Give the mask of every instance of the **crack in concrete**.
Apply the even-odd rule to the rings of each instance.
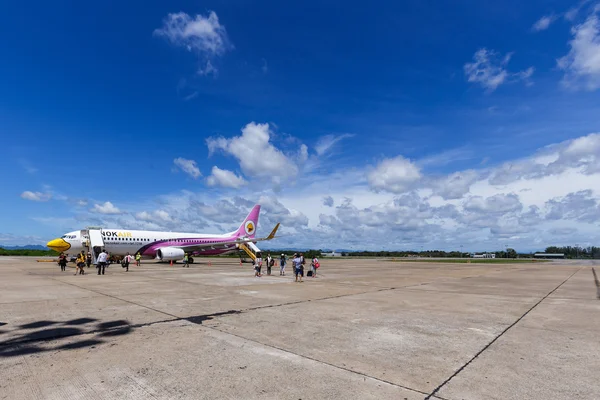
[[[440,390],[469,365],[506,333],[532,311],[547,298],[557,290],[577,273],[581,271],[584,267],[574,272],[552,290],[543,297],[515,321],[505,329],[492,340],[456,371],[429,394],[424,400],[429,400],[433,397],[438,397],[436,393]]]
[[[213,326],[205,326],[205,328],[210,329],[239,338],[243,340],[255,343],[263,346],[268,347],[309,360],[338,369],[355,374],[400,388],[424,395],[428,395],[428,393],[383,379],[371,376],[370,375],[341,366],[330,363],[326,361],[316,359],[312,357],[294,352],[271,344],[264,343],[254,339],[251,339],[241,335],[219,329]]]

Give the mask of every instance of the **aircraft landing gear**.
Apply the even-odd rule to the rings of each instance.
[[[188,258],[188,263],[191,264],[193,264],[194,263],[194,259],[191,257]]]

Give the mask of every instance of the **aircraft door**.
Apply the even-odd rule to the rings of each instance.
[[[90,244],[89,237],[89,233],[87,229],[82,229],[80,232],[80,238],[82,246],[83,249],[87,249],[89,251]]]

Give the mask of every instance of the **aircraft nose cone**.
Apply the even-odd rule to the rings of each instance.
[[[53,250],[60,252],[63,252],[67,250],[71,247],[71,245],[63,239],[59,238],[49,241],[46,246]]]

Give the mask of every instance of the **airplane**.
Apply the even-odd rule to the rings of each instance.
[[[261,238],[255,237],[261,205],[255,205],[237,230],[226,234],[205,234],[131,230],[117,229],[89,228],[67,233],[60,238],[54,239],[47,243],[47,247],[58,252],[76,254],[82,251],[91,251],[94,264],[101,249],[105,249],[110,255],[124,256],[128,253],[134,255],[138,253],[145,259],[156,259],[162,261],[175,261],[183,259],[185,253],[189,254],[189,262],[193,263],[193,256],[213,256],[243,250],[253,259],[260,250],[255,244],[256,242],[272,240],[281,224],[278,223],[267,237]]]

